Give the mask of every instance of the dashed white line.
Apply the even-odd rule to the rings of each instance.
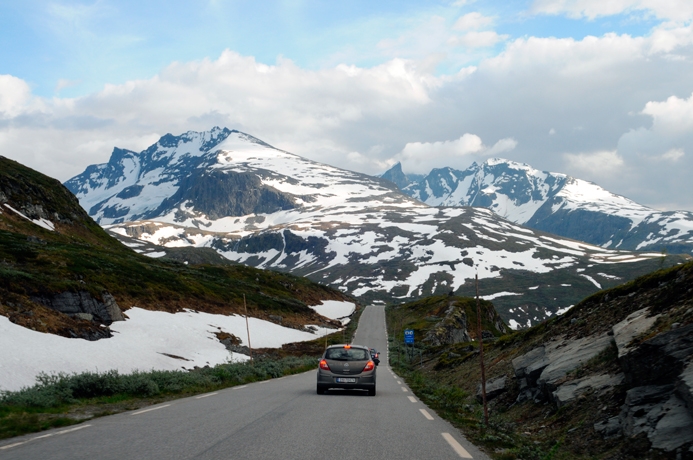
[[[195,399],[200,399],[215,395],[219,394],[217,393],[219,392],[212,392],[214,393],[210,393],[202,395],[195,397]]]
[[[408,391],[407,388],[403,387],[401,387],[401,388],[403,392],[407,392]]]
[[[396,381],[398,382],[396,383],[401,385],[403,383],[400,381]]]
[[[247,385],[243,385],[241,386],[237,386],[232,388],[233,390],[242,389],[247,387]]]
[[[420,409],[420,411],[424,416],[426,418],[429,420],[434,420],[433,416],[432,416],[424,409]]]
[[[441,433],[443,437],[458,455],[462,458],[473,458],[466,449],[459,444],[454,438],[453,436],[448,433]]]
[[[165,405],[160,406],[156,407],[147,409],[132,413],[131,415],[137,415],[161,409],[167,407],[168,407],[172,404],[167,404]]]
[[[76,431],[92,426],[90,423],[85,425],[81,425],[77,427],[69,429],[59,431],[59,432],[47,434],[39,436],[29,439],[25,441],[15,443],[3,446],[0,447],[0,450],[4,450],[19,446],[30,442],[36,440],[63,434]]]
[[[412,403],[416,403],[417,401],[415,397],[413,396],[408,396],[408,398]]]

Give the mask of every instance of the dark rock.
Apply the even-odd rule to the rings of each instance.
[[[594,428],[596,432],[600,433],[604,439],[610,439],[620,437],[622,434],[621,418],[619,416],[615,416],[601,422],[594,423]]]
[[[124,317],[120,308],[111,294],[104,292],[102,296],[103,303],[95,299],[86,291],[80,291],[76,293],[68,291],[54,295],[52,298],[40,297],[35,297],[32,300],[54,310],[64,313],[71,316],[86,319],[90,314],[93,321],[108,325],[115,321],[123,321]]]
[[[677,376],[682,373],[686,363],[693,354],[693,323],[661,334],[644,342],[628,353],[620,357],[619,361],[626,375],[626,382],[630,384],[647,385],[660,385],[675,381]]]
[[[507,391],[506,382],[506,376],[503,376],[486,382],[486,400],[489,401],[495,398],[501,394]],[[476,397],[477,401],[482,402],[482,389],[480,383],[477,388],[477,392]]]
[[[423,340],[434,346],[447,345],[472,341],[471,337],[468,332],[467,315],[463,308],[458,307],[453,304],[448,307],[445,317],[429,331]]]

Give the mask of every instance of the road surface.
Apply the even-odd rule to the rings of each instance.
[[[466,440],[459,432],[419,401],[401,379],[394,374],[387,365],[387,343],[384,307],[371,305],[363,313],[353,342],[380,349],[382,361],[377,371],[377,396],[369,397],[366,392],[333,390],[324,395],[316,395],[316,371],[231,388],[212,393],[171,401],[139,410],[91,420],[79,425],[0,441],[0,459],[119,459],[329,459],[341,460],[371,458],[382,459],[489,459]]]

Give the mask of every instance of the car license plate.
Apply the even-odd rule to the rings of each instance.
[[[356,383],[356,378],[336,378],[336,382],[339,383]]]

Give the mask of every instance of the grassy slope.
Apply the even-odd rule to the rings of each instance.
[[[343,300],[347,297],[338,291],[294,276],[236,265],[227,266],[209,265],[190,266],[174,261],[153,259],[137,254],[110,236],[91,219],[79,205],[77,199],[57,181],[10,160],[0,158],[0,199],[33,218],[36,205],[42,206],[41,212],[56,224],[56,231],[45,230],[3,206],[0,218],[0,314],[10,317],[16,323],[42,331],[68,335],[70,328],[88,327],[84,321],[74,320],[39,305],[30,299],[37,297],[48,297],[64,291],[87,291],[99,301],[104,291],[111,293],[123,310],[135,306],[148,309],[174,311],[187,308],[214,313],[235,313],[243,311],[243,298],[245,294],[250,315],[266,319],[270,314],[283,316],[283,324],[306,324],[306,320],[326,323],[306,305],[315,305],[326,299]]]
[[[656,324],[656,331],[667,331],[673,323],[687,324],[693,322],[693,262],[652,273],[612,289],[601,291],[585,299],[561,317],[555,317],[535,327],[504,336],[496,341],[484,344],[487,379],[508,376],[509,391],[490,402],[490,424],[484,426],[481,406],[475,397],[480,378],[480,365],[477,353],[468,351],[466,343],[448,347],[423,347],[423,367],[397,358],[402,328],[413,327],[423,334],[431,322],[426,322],[425,317],[440,309],[440,303],[431,300],[427,308],[424,302],[388,307],[386,311],[392,341],[390,347],[394,368],[404,376],[421,399],[461,429],[473,442],[486,448],[492,457],[500,459],[563,459],[670,458],[659,452],[650,452],[647,440],[603,440],[593,429],[593,423],[618,414],[624,402],[626,388],[620,387],[605,395],[585,394],[576,402],[557,410],[550,405],[537,405],[531,402],[514,404],[519,390],[511,364],[512,359],[553,338],[560,336],[577,338],[605,332],[634,311],[647,307],[663,315]],[[620,373],[615,349],[609,349],[570,375],[570,379],[598,373]]]

